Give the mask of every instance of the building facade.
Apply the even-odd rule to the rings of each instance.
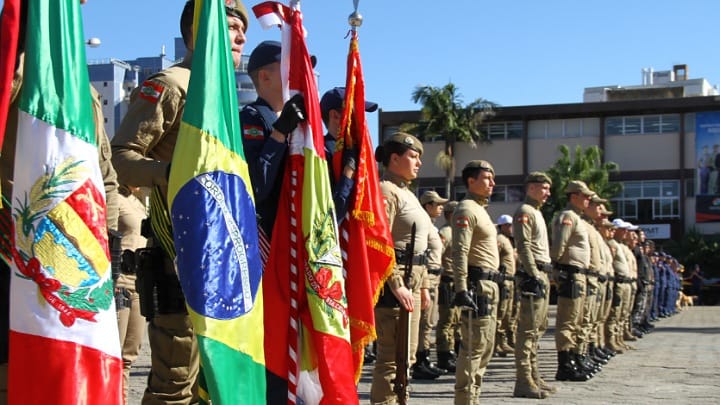
[[[492,217],[514,212],[523,199],[523,180],[530,171],[549,169],[560,156],[559,145],[567,145],[572,153],[577,145],[584,147],[597,146],[602,150],[604,160],[619,164],[620,172],[611,176],[611,181],[623,183],[623,192],[611,200],[616,216],[640,225],[652,239],[680,238],[686,229],[694,227],[704,234],[720,233],[720,222],[696,222],[696,197],[699,174],[695,143],[697,126],[696,119],[706,113],[718,112],[717,119],[720,127],[720,99],[715,88],[707,87],[706,95],[687,97],[680,91],[656,90],[658,94],[680,94],[682,96],[633,99],[631,90],[624,88],[622,98],[612,94],[603,101],[566,104],[500,107],[494,117],[481,125],[492,141],[475,148],[456,146],[457,167],[461,168],[472,159],[486,159],[495,166],[497,185],[488,210]],[[418,193],[431,188],[445,195],[444,172],[434,164],[435,157],[443,148],[443,140],[425,143],[424,163],[418,183]],[[396,131],[401,124],[416,122],[420,119],[420,111],[379,111],[379,132],[383,139]],[[452,198],[459,199],[466,193],[457,170]],[[654,94],[648,85],[637,87],[643,95]],[[683,87],[673,82],[673,87]],[[714,191],[720,194],[720,187]]]

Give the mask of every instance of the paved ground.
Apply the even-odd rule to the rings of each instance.
[[[541,341],[540,365],[543,378],[559,388],[559,392],[547,399],[545,403],[562,404],[720,404],[720,306],[707,307],[693,307],[675,316],[658,321],[654,332],[635,342],[629,342],[637,349],[614,357],[599,375],[587,382],[579,383],[555,382],[556,357],[552,335],[554,318],[550,320],[551,328]],[[481,399],[484,403],[524,404],[538,400],[516,399],[512,397],[515,371],[513,357],[503,358],[495,357],[491,362],[484,381]],[[411,404],[427,404],[438,405],[453,404],[454,376],[448,375],[431,382],[417,381],[412,383]],[[139,404],[149,368],[148,350],[146,343],[131,376],[130,404]],[[361,402],[367,404],[370,385],[371,366],[365,366],[359,387]],[[554,305],[550,312],[554,317]]]

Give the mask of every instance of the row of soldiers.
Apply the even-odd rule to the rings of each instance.
[[[555,341],[557,353],[556,381],[587,381],[599,372],[610,358],[633,348],[626,342],[635,340],[651,330],[656,314],[669,314],[668,304],[676,295],[678,279],[669,277],[673,260],[663,253],[655,253],[653,244],[638,227],[621,219],[609,220],[608,202],[579,180],[569,181],[564,191],[568,202],[565,208],[555,214],[549,228],[540,210],[549,197],[552,180],[543,172],[530,172],[525,181],[525,200],[513,216],[502,215],[493,223],[486,209],[495,184],[493,166],[485,160],[470,161],[462,170],[462,179],[468,194],[460,201],[448,201],[433,191],[426,192],[418,200],[407,188],[418,172],[392,167],[386,158],[384,180],[408,194],[399,195],[396,189],[385,195],[387,204],[394,208],[388,212],[397,251],[407,244],[410,223],[432,221],[444,214],[446,224],[437,231],[441,245],[437,245],[433,230],[423,231],[421,249],[415,249],[413,263],[425,265],[413,267],[414,279],[409,286],[421,307],[415,335],[410,336],[411,349],[415,351],[413,373],[414,379],[433,379],[447,371],[455,372],[455,404],[478,403],[484,373],[493,355],[514,354],[516,367],[514,396],[543,399],[557,391],[542,378],[538,364],[538,343],[547,328],[551,283],[556,289],[558,303]],[[382,340],[385,324],[378,322],[378,361],[375,366],[370,401],[375,404],[393,403],[397,398],[392,390],[395,336]],[[405,163],[419,170],[422,143],[410,134],[396,133],[382,147],[400,158],[412,155]],[[382,311],[395,310],[394,317],[384,316],[389,321],[395,321],[402,304],[382,298],[403,286],[402,279],[386,285],[378,306]],[[429,360],[432,303],[437,305],[437,366]],[[413,212],[399,212],[400,206],[408,206],[413,199]],[[402,220],[402,226],[397,225],[396,218]]]

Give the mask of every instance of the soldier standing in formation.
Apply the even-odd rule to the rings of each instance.
[[[538,364],[538,348],[540,339],[547,329],[550,286],[548,273],[552,270],[546,222],[540,209],[550,196],[551,179],[544,172],[531,172],[525,180],[525,200],[515,213],[513,223],[513,234],[518,257],[517,284],[516,288],[520,297],[517,321],[515,349],[516,379],[513,395],[517,397],[537,398],[541,399],[556,391],[555,387],[549,385],[541,377]]]
[[[432,237],[429,241],[428,249],[427,274],[430,295],[431,299],[429,308],[422,310],[420,322],[420,334],[416,356],[417,360],[413,367],[412,374],[413,379],[435,379],[441,375],[445,374],[448,370],[439,368],[430,360],[431,340],[431,333],[434,326],[433,317],[436,310],[436,303],[440,278],[442,270],[442,254],[443,248],[442,241],[436,228],[430,231]],[[442,198],[436,191],[426,191],[420,198],[421,204],[433,222],[442,214],[444,205],[449,199]]]
[[[497,236],[500,264],[500,278],[498,282],[500,293],[500,300],[498,308],[496,336],[494,353],[503,358],[515,350],[508,343],[508,335],[512,328],[512,321],[514,298],[514,279],[516,271],[516,260],[517,256],[513,245],[512,236],[512,217],[509,215],[501,215],[497,221],[498,232]]]
[[[151,370],[143,400],[145,404],[164,404],[170,402],[177,404],[195,403],[199,400],[196,381],[199,370],[199,355],[197,345],[173,262],[174,249],[166,199],[168,174],[184,108],[189,80],[194,45],[192,38],[194,10],[194,0],[185,3],[180,22],[182,37],[188,51],[184,59],[179,63],[148,78],[143,84],[133,91],[127,113],[119,127],[113,140],[113,163],[116,167],[121,184],[154,188],[151,200],[151,217],[155,241],[163,247],[158,250],[160,258],[150,264],[155,278],[153,289],[157,292],[158,302],[148,328],[149,341],[151,350]],[[225,4],[233,62],[237,68],[240,64],[248,22],[247,11],[240,0],[228,0]],[[153,291],[140,291],[141,297],[152,301]]]
[[[442,262],[442,271],[438,291],[438,319],[436,335],[436,343],[438,355],[438,367],[454,373],[456,369],[457,351],[456,346],[456,334],[459,330],[460,320],[460,309],[453,305],[454,291],[454,280],[452,266],[452,233],[451,220],[458,203],[457,201],[449,201],[444,205],[443,213],[446,223],[440,228],[439,233],[443,245]]]
[[[396,253],[397,265],[385,284],[375,309],[377,337],[377,357],[373,372],[370,396],[371,404],[396,404],[397,396],[393,391],[393,381],[396,375],[396,346],[398,339],[405,339],[409,337],[397,335],[401,307],[410,313],[410,329],[409,333],[410,365],[415,364],[415,355],[418,345],[419,326],[421,309],[429,307],[430,298],[426,267],[427,257],[425,253],[432,233],[437,231],[415,195],[409,188],[410,182],[416,178],[421,165],[422,144],[414,135],[398,132],[386,140],[375,152],[376,160],[382,163],[385,169],[380,185],[384,200],[389,223]],[[410,244],[413,224],[416,228],[414,243],[414,251],[411,258],[405,256],[405,249]],[[408,260],[412,262],[412,273],[409,281],[403,278],[404,265]]]
[[[462,171],[462,178],[468,192],[455,210],[452,221],[453,245],[453,268],[456,294],[455,304],[469,309],[462,312],[462,330],[463,340],[456,367],[455,404],[479,403],[482,379],[493,353],[497,318],[497,306],[499,301],[498,278],[499,259],[497,245],[497,234],[495,227],[486,210],[487,205],[495,184],[494,179],[494,170],[491,164],[483,160],[475,160],[468,163]]]
[[[557,318],[555,338],[558,355],[558,368],[556,376],[557,381],[584,381],[592,376],[580,361],[577,335],[580,327],[580,323],[586,292],[586,275],[590,260],[590,248],[586,224],[579,216],[588,205],[593,193],[584,182],[575,180],[569,182],[565,190],[568,200],[567,208],[558,214],[552,222],[552,235],[551,257],[555,265],[554,275],[558,290]]]

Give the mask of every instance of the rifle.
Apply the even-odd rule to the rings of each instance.
[[[410,329],[410,314],[401,304],[397,329],[396,356],[396,375],[394,382],[393,391],[397,396],[399,405],[407,405],[407,391],[410,367],[410,347],[409,343],[411,330]],[[404,269],[403,280],[405,284],[409,289],[412,272],[416,231],[416,225],[414,222],[411,229],[411,238],[404,252]]]

